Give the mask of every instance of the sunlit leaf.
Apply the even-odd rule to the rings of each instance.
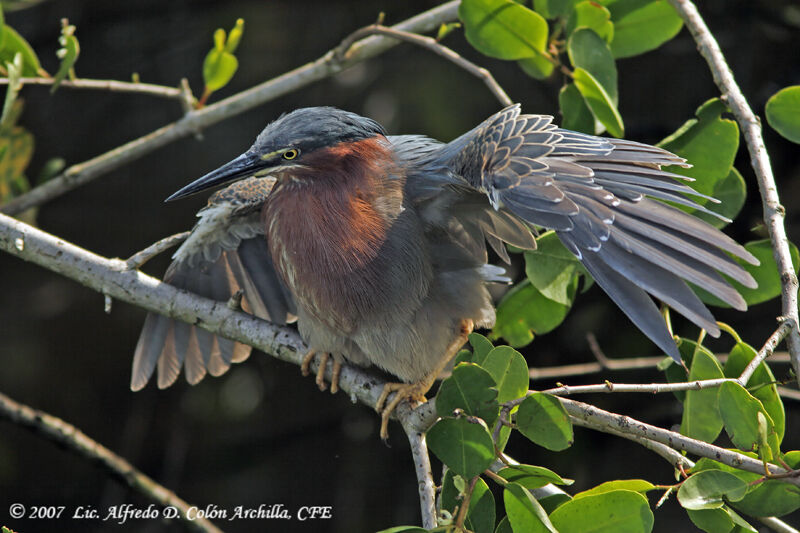
[[[531,342],[536,334],[543,334],[551,331],[561,324],[569,311],[570,307],[554,301],[544,296],[531,284],[529,280],[525,280],[509,291],[501,300],[497,307],[496,322],[491,335],[491,339],[503,338],[513,347],[523,346]],[[575,287],[577,290],[577,279],[575,279]]]
[[[679,32],[682,25],[682,20],[673,7],[665,0],[597,0],[599,4],[607,7],[611,14],[611,18],[614,24],[614,38],[611,43],[611,50],[616,58],[630,57],[655,49],[665,42],[673,38]]]
[[[528,8],[511,0],[462,0],[459,7],[459,16],[464,25],[466,37],[470,44],[483,54],[501,59],[514,60],[533,57],[545,54],[548,34],[547,22],[542,16]]]
[[[542,487],[548,484],[569,485],[573,483],[573,480],[563,478],[554,472],[544,467],[521,464],[503,468],[497,474],[509,481],[515,482],[530,490]]]
[[[21,76],[26,77],[35,77],[40,75],[41,65],[35,52],[26,40],[10,26],[4,24],[3,29],[3,38],[2,47],[0,50],[0,64],[13,61],[16,54],[20,53],[22,57]]]
[[[490,374],[496,384],[497,390],[497,402],[502,403],[524,396],[528,389],[529,381],[528,366],[523,356],[509,346],[499,346],[491,350],[482,364],[483,368]]]
[[[767,100],[765,111],[768,124],[784,137],[789,140],[796,143],[800,143],[800,84],[782,89]]]
[[[525,487],[513,482],[504,486],[504,501],[506,513],[510,524],[514,532],[539,533],[559,533],[553,526],[545,511],[539,503]]]
[[[768,434],[768,444],[774,453],[779,453],[777,437],[773,423],[766,413],[761,402],[740,385],[732,382],[726,382],[721,385],[718,392],[719,410],[727,433],[736,447],[742,450],[753,451],[760,443],[758,414],[762,414],[766,418],[764,431]]]
[[[625,490],[615,490],[613,491],[574,499],[563,504],[553,511],[550,516],[552,523],[560,533],[587,533],[591,532],[638,533],[649,533],[653,529],[654,518],[649,506],[647,498],[636,492]]]
[[[635,492],[644,493],[656,489],[654,485],[646,480],[638,479],[628,479],[624,480],[615,480],[606,482],[585,491],[575,494],[574,498],[581,498],[613,491],[616,490],[627,490]]]
[[[614,25],[610,18],[610,13],[608,9],[593,0],[585,0],[575,5],[574,10],[568,19],[566,31],[569,36],[578,28],[588,28],[592,30],[608,43],[612,41],[614,36]]]
[[[599,82],[587,71],[581,68],[576,68],[573,73],[573,81],[583,97],[596,119],[602,123],[611,135],[619,138],[624,135],[624,126],[620,115],[612,99]]]

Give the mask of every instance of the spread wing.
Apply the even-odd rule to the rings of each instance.
[[[199,220],[186,240],[173,256],[173,260],[164,277],[164,281],[179,288],[225,303],[239,290],[243,292],[242,309],[259,317],[282,325],[295,320],[293,299],[275,272],[260,221],[260,209],[275,181],[265,178],[251,178],[236,183],[214,194],[206,207],[198,213]],[[251,347],[231,340],[216,336],[200,327],[149,312],[136,348],[133,362],[131,390],[139,390],[145,386],[154,371],[158,367],[158,387],[165,388],[175,382],[183,366],[188,383],[196,384],[208,373],[217,376],[227,371],[231,364],[245,360],[251,352]]]
[[[495,114],[473,130],[443,147],[439,156],[455,176],[487,196],[495,210],[511,212],[529,224],[554,230],[564,245],[579,258],[598,283],[636,325],[662,349],[679,361],[678,351],[650,294],[666,303],[714,336],[720,333],[713,316],[685,282],[703,288],[737,309],[745,310],[747,305],[739,293],[721,277],[720,272],[750,288],[757,282],[727,253],[758,265],[757,259],[725,234],[701,220],[659,200],[687,206],[711,213],[690,198],[704,197],[682,182],[691,179],[662,170],[661,166],[688,166],[684,160],[660,148],[630,141],[602,138],[557,128],[548,116],[521,114],[518,104]]]

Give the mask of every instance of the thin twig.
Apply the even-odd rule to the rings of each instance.
[[[751,458],[740,453],[687,437],[676,432],[653,426],[627,416],[608,412],[588,404],[564,398],[558,398],[570,416],[594,423],[597,429],[608,428],[615,431],[638,436],[664,444],[676,450],[682,450],[700,457],[707,457],[732,467],[760,474],[764,473],[764,464],[760,460]],[[783,468],[769,463],[770,472],[781,474],[788,472]],[[786,478],[787,482],[800,486],[800,477]]]
[[[347,60],[351,45],[358,40],[371,35],[382,35],[420,46],[429,50],[450,61],[483,81],[498,101],[504,106],[510,106],[513,102],[488,70],[475,64],[461,56],[451,49],[443,45],[434,38],[391,28],[378,24],[373,24],[356,31],[345,39],[334,52],[342,60]]]
[[[693,468],[695,463],[676,450],[666,445],[635,434],[613,428],[609,426],[580,418],[576,417],[570,417],[573,423],[580,426],[615,435],[635,442],[652,451],[662,457],[675,468],[682,467],[684,471]],[[757,519],[762,523],[781,533],[798,533],[798,531],[776,517],[758,517]]]
[[[650,393],[655,394],[660,393],[693,390],[698,390],[717,387],[727,382],[734,382],[745,387],[756,368],[773,352],[775,347],[781,342],[792,328],[793,322],[784,319],[776,330],[768,339],[742,373],[739,378],[722,378],[675,383],[626,384],[622,383],[614,383],[610,381],[600,384],[573,386],[565,385],[541,391],[545,393],[561,396],[590,393]],[[610,360],[605,359],[605,363],[600,363],[607,365]]]
[[[781,278],[782,292],[782,315],[793,324],[798,324],[798,279],[793,269],[788,240],[784,224],[785,208],[781,205],[768,154],[763,140],[760,120],[756,117],[736,82],[716,40],[709,30],[694,4],[689,0],[669,0],[684,21],[698,46],[699,51],[706,61],[725,102],[729,107],[740,126],[751,157],[751,164],[755,172],[762,200],[764,221],[769,233],[774,255]],[[793,327],[787,338],[788,349],[792,357],[792,362],[800,384],[800,332],[797,327]]]
[[[664,360],[664,356],[654,356],[652,357],[618,358],[608,358],[606,363],[595,362],[547,367],[530,367],[528,377],[532,380],[550,380],[599,373],[605,370],[616,371],[633,370],[655,368],[657,364]],[[787,364],[791,362],[788,352],[774,352],[770,359],[770,364]],[[726,362],[729,354],[715,353],[715,357],[722,363]]]
[[[196,133],[206,127],[241,113],[312,83],[338,73],[358,63],[375,56],[396,45],[398,40],[385,36],[372,36],[353,44],[345,62],[336,59],[333,49],[314,61],[199,110],[193,112],[172,123],[87,161],[72,166],[50,180],[0,207],[0,213],[14,215],[53,199],[114,169],[141,157],[166,144]],[[401,31],[424,32],[437,28],[441,23],[456,20],[459,0],[453,0],[397,24],[393,28]]]
[[[148,261],[154,257],[175,246],[186,239],[191,232],[186,231],[162,239],[133,255],[125,261],[127,268],[132,269],[139,269]]]
[[[198,516],[190,520],[187,515],[191,506],[172,492],[138,470],[127,461],[110,450],[89,437],[77,428],[56,417],[17,402],[0,392],[0,417],[34,432],[96,463],[134,490],[143,494],[152,500],[164,506],[170,506],[177,509],[181,520],[190,528],[197,531],[221,533],[219,529],[206,519]]]
[[[404,431],[405,431],[409,441],[417,479],[422,519],[422,527],[426,529],[431,529],[437,526],[435,502],[435,484],[433,478],[429,454],[425,438],[425,434],[403,424]]]
[[[123,92],[143,94],[172,99],[184,99],[183,89],[178,88],[146,83],[125,82],[114,80],[77,79],[73,80],[63,80],[58,87],[81,89],[88,89],[101,90],[113,92]],[[54,78],[34,77],[24,77],[19,80],[24,85],[36,85],[49,86],[54,84]],[[0,85],[7,85],[9,82],[9,78],[0,78]]]
[[[459,507],[459,511],[454,524],[457,529],[463,531],[464,529],[464,524],[474,488],[480,476],[478,474],[472,478],[466,491],[463,499]]]
[[[796,324],[793,320],[781,318],[781,323],[774,333],[769,337],[763,346],[752,360],[743,371],[737,381],[741,386],[745,386],[759,365],[768,357],[773,353],[778,344],[788,335],[789,335]]]

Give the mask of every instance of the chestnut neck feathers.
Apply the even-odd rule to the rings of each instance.
[[[360,141],[340,143],[331,147],[319,149],[305,156],[302,167],[294,169],[280,178],[262,213],[273,259],[282,278],[301,299],[313,304],[317,302],[341,302],[345,299],[361,299],[355,292],[375,289],[370,282],[378,283],[380,276],[375,260],[386,239],[392,223],[402,211],[402,192],[404,179],[396,165],[388,142],[382,137],[371,137]],[[355,272],[367,282],[355,288],[345,280]]]

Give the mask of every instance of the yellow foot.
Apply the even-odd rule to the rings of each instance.
[[[331,354],[324,352],[319,352],[320,362],[316,374],[315,382],[321,391],[326,390],[327,386],[324,380],[324,376],[327,364]],[[338,383],[341,370],[341,363],[338,359],[334,357],[333,362],[331,390],[332,395],[338,392]],[[307,377],[310,373],[310,366],[317,352],[313,349],[308,351],[304,357],[301,364],[301,374]]]
[[[407,384],[409,383],[386,383],[375,407],[376,411],[381,414],[382,422],[381,421],[380,436],[385,442],[388,438],[388,424],[391,414],[402,401],[407,400],[414,406],[413,404],[423,403],[427,401],[425,395],[432,386],[433,381],[427,382],[427,380],[422,382]],[[389,403],[384,406],[388,397],[392,392],[396,393]]]

